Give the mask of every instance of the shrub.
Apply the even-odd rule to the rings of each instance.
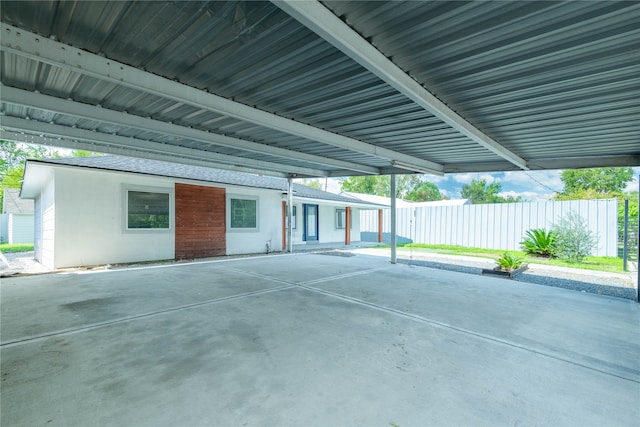
[[[580,263],[591,254],[597,243],[597,238],[588,228],[586,221],[579,215],[572,211],[560,219],[560,222],[554,226],[554,231],[556,235],[557,247],[557,255],[561,258],[565,259],[569,262]]]
[[[505,252],[501,257],[496,260],[499,268],[504,271],[512,271],[517,269],[521,267],[523,262],[523,259]]]
[[[526,253],[539,256],[551,258],[555,255],[557,248],[557,241],[556,234],[552,231],[548,231],[544,229],[533,229],[527,231],[525,239],[521,243],[521,247]]]

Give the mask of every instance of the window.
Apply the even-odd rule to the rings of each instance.
[[[170,194],[166,193],[135,191],[127,191],[127,229],[170,229]]]
[[[337,208],[339,209],[336,209],[336,229],[343,229],[345,228],[346,220],[346,209],[341,208]],[[350,229],[353,229],[353,216],[351,219]]]
[[[296,229],[297,227],[297,210],[295,204],[292,208],[292,225],[293,223],[292,229]],[[288,222],[288,213],[286,213],[285,216],[285,226],[288,230],[289,225]],[[287,204],[287,208],[288,210],[288,206]]]
[[[235,229],[257,229],[257,199],[246,199],[230,198],[230,228]]]

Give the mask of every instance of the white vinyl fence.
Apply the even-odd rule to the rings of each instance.
[[[412,207],[397,209],[397,230],[398,242],[411,241],[415,243],[440,244],[493,249],[518,250],[527,230],[538,228],[549,229],[568,213],[573,211],[583,217],[589,228],[598,238],[598,246],[592,255],[617,257],[617,199],[570,201],[466,205],[458,206]],[[373,240],[377,237],[378,223],[378,213],[374,211],[361,211],[360,216],[362,240]],[[383,230],[385,241],[389,242],[390,230],[390,219],[389,208],[383,211]]]
[[[9,215],[7,214],[1,214],[0,217],[0,243],[4,243],[8,242],[8,219]]]

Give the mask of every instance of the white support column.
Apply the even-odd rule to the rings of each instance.
[[[396,175],[391,173],[390,178],[390,188],[391,206],[390,210],[391,218],[390,232],[391,232],[390,238],[391,250],[391,263],[396,264],[397,257],[396,256]]]
[[[293,224],[292,220],[293,206],[293,184],[292,179],[290,176],[288,179],[287,208],[287,212],[288,222],[289,226],[287,232],[287,252],[291,253],[293,252],[292,237],[292,232]]]

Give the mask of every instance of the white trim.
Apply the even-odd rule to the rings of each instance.
[[[242,194],[226,193],[226,226],[227,232],[231,232],[235,233],[238,232],[242,233],[249,232],[260,232],[260,197],[246,194]],[[240,200],[252,200],[256,201],[256,228],[231,228],[231,199]]]
[[[251,159],[156,142],[110,134],[101,133],[82,129],[8,116],[2,116],[3,133],[8,135],[4,137],[28,143],[37,143],[59,147],[75,149],[85,149],[91,151],[151,159],[223,169],[236,170],[284,177],[288,173],[303,176],[326,176],[326,172],[316,169],[284,165],[272,162]],[[20,131],[34,132],[35,135],[21,134]]]
[[[124,233],[173,233],[175,229],[175,206],[174,189],[166,187],[144,186],[129,184],[122,184],[122,214],[122,229]],[[164,194],[169,194],[169,228],[129,228],[128,223],[128,213],[129,209],[128,202],[128,194],[130,191],[137,192],[144,192]]]
[[[338,213],[341,212],[343,213],[343,223],[347,222],[346,221],[346,207],[336,207],[334,210],[334,229],[337,230],[345,230],[346,226],[339,227],[338,220]],[[353,219],[350,223],[350,230],[353,230]],[[352,212],[353,214],[353,209]]]
[[[293,204],[292,205],[292,221],[293,225],[292,230],[297,230],[297,210],[298,212],[297,206],[299,205]],[[285,219],[286,229],[288,229],[288,215],[285,215]]]
[[[377,174],[381,171],[377,168],[300,152],[245,140],[187,127],[99,107],[79,103],[74,101],[61,99],[0,84],[3,102],[27,108],[34,108],[100,122],[146,130],[150,132],[159,132],[165,134],[218,146],[232,148],[256,153],[272,155],[326,165],[367,174]]]

